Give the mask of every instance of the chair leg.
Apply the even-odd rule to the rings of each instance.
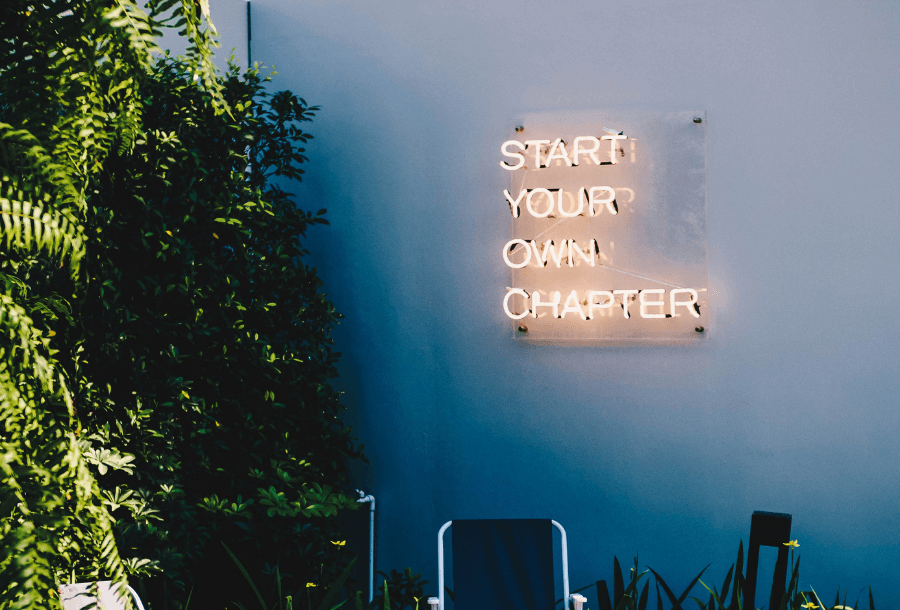
[[[748,547],[745,584],[745,591],[743,591],[744,602],[743,607],[751,610],[755,610],[755,595],[758,573],[759,551],[760,546],[757,541],[751,540]]]
[[[782,547],[778,549],[778,554],[775,567],[769,605],[769,610],[778,610],[780,607],[781,599],[785,592],[787,571],[788,567],[788,547]]]

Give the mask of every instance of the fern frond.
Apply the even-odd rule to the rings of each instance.
[[[70,206],[80,203],[80,198],[62,168],[53,163],[34,137],[25,131],[13,129],[10,125],[0,123],[0,226],[0,242],[8,250],[42,251],[62,262],[67,258],[70,266],[74,272],[85,252],[82,228],[70,211]]]
[[[115,0],[115,5],[104,14],[104,19],[114,28],[120,29],[126,32],[132,48],[139,51],[144,55],[143,60],[146,66],[151,65],[153,54],[162,52],[156,42],[156,33],[148,16],[136,3],[130,0]]]
[[[15,128],[8,124],[0,122],[0,172],[4,182],[13,183],[23,180],[39,185],[42,190],[53,195],[57,208],[61,210],[83,210],[85,205],[84,198],[71,179],[68,168],[53,161],[51,157],[36,138],[29,131]]]
[[[53,392],[54,382],[51,365],[47,359],[37,348],[42,344],[46,348],[46,339],[38,340],[39,344],[35,346],[35,340],[39,335],[35,330],[31,319],[25,310],[6,294],[0,294],[0,346],[0,373],[13,370],[17,367],[25,367],[30,378],[40,381],[45,391]],[[6,418],[2,405],[10,394],[17,391],[20,380],[14,377],[10,386],[0,383],[0,421]]]
[[[7,184],[5,191],[0,198],[0,217],[3,223],[2,232],[2,242],[7,250],[18,250],[41,251],[60,258],[68,256],[70,265],[74,271],[85,252],[81,226],[73,223],[64,215],[54,210],[46,211],[45,206],[49,207],[49,199],[45,194],[29,193],[23,190],[15,191]],[[29,196],[33,198],[40,197],[44,201],[29,201]]]

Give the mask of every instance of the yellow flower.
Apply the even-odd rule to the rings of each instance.
[[[315,587],[318,586],[314,583],[306,583],[306,588]]]
[[[801,604],[802,607],[807,609],[810,610],[814,610],[820,607],[812,602],[808,602],[810,603]]]
[[[798,540],[792,540],[783,544],[784,546],[788,546],[793,548],[797,548],[800,546],[798,542]]]
[[[346,543],[346,541],[331,541],[331,544],[335,545],[340,547],[345,545]]]

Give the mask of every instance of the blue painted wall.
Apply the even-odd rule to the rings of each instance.
[[[328,208],[332,225],[311,234],[310,246],[331,298],[346,317],[337,334],[349,415],[371,463],[354,471],[359,486],[378,497],[378,570],[412,566],[437,583],[435,537],[440,524],[452,518],[552,516],[568,527],[572,588],[611,576],[613,554],[628,563],[635,552],[680,590],[710,560],[713,580],[721,582],[756,509],[792,513],[802,555],[801,584],[830,597],[838,586],[854,594],[871,583],[879,608],[900,606],[896,567],[900,562],[900,446],[898,442],[900,371],[900,143],[900,3],[839,1],[681,2],[358,0],[253,0],[253,59],[278,69],[275,83],[321,106],[299,202],[308,209]],[[604,108],[707,111],[709,259],[712,333],[702,347],[533,348],[513,342],[500,303],[509,274],[499,255],[510,225],[499,198],[508,176],[498,168],[498,150],[517,111]],[[244,45],[243,1],[214,0],[211,8],[227,49]]]

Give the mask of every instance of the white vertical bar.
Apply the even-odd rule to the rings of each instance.
[[[369,536],[369,602],[373,602],[374,588],[374,542],[375,520],[375,497],[370,495],[371,500],[370,513]]]
[[[440,528],[438,535],[438,551],[439,589],[439,605],[438,610],[444,610],[444,592],[445,588],[444,583],[444,560],[443,537],[444,533],[451,525],[453,521],[448,521]]]
[[[567,540],[565,531],[561,524],[554,520],[550,522],[561,532],[562,562],[564,595],[563,602],[563,610],[568,610],[569,604],[569,584],[568,571],[567,548]]]

